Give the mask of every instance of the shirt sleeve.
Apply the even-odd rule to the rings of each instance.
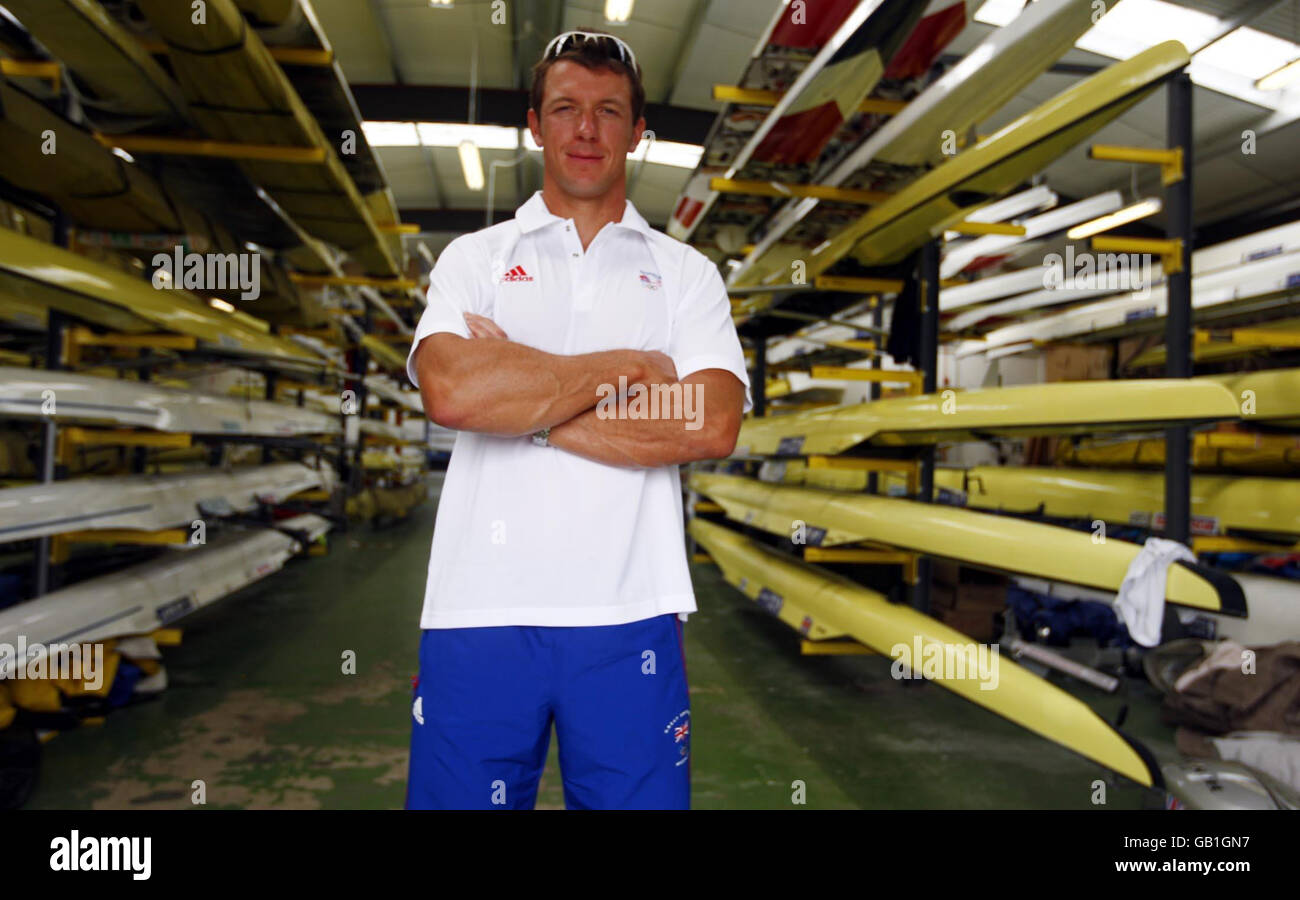
[[[488,275],[487,268],[477,271],[473,265],[470,248],[466,247],[463,237],[450,242],[439,256],[430,275],[430,282],[426,297],[426,305],[413,336],[406,366],[407,375],[413,385],[419,386],[414,363],[415,350],[424,338],[439,332],[453,333],[468,339],[470,334],[463,314],[467,312],[481,313],[478,292],[483,279]]]
[[[744,412],[750,411],[753,405],[749,378],[741,345],[731,315],[730,301],[723,280],[715,265],[700,252],[687,248],[682,270],[683,281],[681,295],[674,319],[668,354],[674,363],[679,379],[698,371],[711,368],[724,369],[734,374],[745,386]]]

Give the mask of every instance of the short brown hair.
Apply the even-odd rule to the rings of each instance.
[[[530,106],[540,117],[543,98],[546,72],[556,63],[565,60],[572,61],[592,71],[602,68],[626,75],[630,84],[632,105],[632,125],[643,116],[646,102],[641,67],[630,65],[617,55],[610,55],[602,45],[608,43],[589,40],[568,42],[558,55],[542,58],[533,66],[531,74]],[[613,35],[608,32],[591,29],[583,29],[592,33]]]

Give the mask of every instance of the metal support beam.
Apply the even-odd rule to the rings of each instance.
[[[872,305],[872,326],[873,332],[879,335],[883,335],[883,319],[884,305],[877,300]],[[880,485],[878,472],[871,472],[868,477],[867,492],[874,494],[879,492]],[[880,399],[883,385],[879,382],[871,382],[869,392],[869,399],[873,401]],[[872,368],[878,370],[882,367],[883,354],[873,354],[872,361]]]
[[[63,368],[64,333],[68,326],[64,314],[57,310],[51,309],[48,314],[45,366],[47,370],[59,370]],[[58,440],[58,428],[53,418],[47,418],[42,426],[40,449],[41,455],[39,476],[41,483],[52,483],[55,479],[55,468]],[[42,596],[51,589],[51,541],[47,535],[36,540],[33,579],[33,598]]]
[[[1167,211],[1167,237],[1180,243],[1181,257],[1179,270],[1168,276],[1168,294],[1165,343],[1167,349],[1166,372],[1167,377],[1186,378],[1193,374],[1192,345],[1191,256],[1193,241],[1193,84],[1186,70],[1167,83],[1167,141],[1171,149],[1181,150],[1186,176],[1167,187],[1165,207]],[[1165,488],[1166,538],[1186,544],[1190,543],[1191,497],[1191,450],[1190,433],[1188,427],[1176,427],[1166,431]]]
[[[929,241],[921,248],[916,275],[919,282],[921,313],[920,369],[923,376],[922,391],[929,395],[937,390],[940,273],[940,249],[938,241]],[[931,560],[922,556],[916,563],[915,607],[921,612],[928,615],[931,609],[931,587],[932,569]],[[921,451],[918,496],[920,502],[929,503],[933,501],[935,454],[934,446],[927,446]]]

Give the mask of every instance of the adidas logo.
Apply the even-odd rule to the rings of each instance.
[[[533,277],[527,274],[522,266],[516,266],[507,272],[502,278],[503,282],[513,282],[532,281]]]

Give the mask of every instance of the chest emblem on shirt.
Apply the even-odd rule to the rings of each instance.
[[[662,280],[660,275],[642,270],[641,269],[639,277],[640,283],[646,288],[650,290],[659,290],[662,285]]]
[[[506,272],[502,279],[503,282],[515,282],[534,281],[533,277],[527,274],[522,266],[516,266]]]

